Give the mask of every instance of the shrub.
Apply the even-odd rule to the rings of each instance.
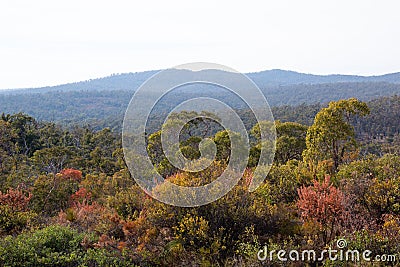
[[[75,266],[81,261],[84,254],[83,248],[81,245],[85,234],[80,234],[71,228],[54,225],[29,233],[24,233],[16,237],[8,236],[0,241],[0,262],[4,263],[5,266],[41,266],[45,265],[70,266]]]

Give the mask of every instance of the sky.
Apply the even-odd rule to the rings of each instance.
[[[112,74],[168,68],[190,62],[210,62],[225,65],[242,72],[252,72],[270,69],[282,69],[317,74],[337,74],[376,75],[400,71],[400,1],[394,0],[370,1],[346,0],[324,1],[319,0],[233,1],[210,0],[194,1],[163,0],[129,1],[116,0],[112,1],[70,0],[66,1],[34,0],[0,1],[0,89],[36,87],[55,85],[108,76]]]

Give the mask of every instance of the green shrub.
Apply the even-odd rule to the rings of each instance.
[[[23,233],[15,237],[8,236],[0,240],[0,266],[66,266],[70,267],[75,266],[133,266],[133,262],[120,251],[109,251],[103,248],[92,248],[86,249],[81,243],[93,244],[96,241],[93,235],[88,235],[67,227],[57,225],[53,225],[36,231]]]
[[[2,234],[7,233],[5,234],[14,233],[20,231],[26,227],[29,223],[36,215],[34,212],[30,211],[16,211],[12,210],[12,208],[7,205],[0,205],[0,234]]]
[[[66,227],[54,225],[29,233],[23,233],[16,237],[8,236],[1,240],[0,241],[0,261],[6,266],[77,266],[83,257],[84,252],[81,243],[84,237],[84,234],[80,234],[76,231]]]

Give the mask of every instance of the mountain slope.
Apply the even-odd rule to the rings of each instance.
[[[42,93],[58,91],[59,92],[74,91],[97,90],[135,90],[145,81],[153,75],[159,71],[149,71],[133,73],[115,74],[106,77],[94,79],[78,82],[59,85],[55,86],[51,86],[36,88],[29,88],[5,90],[0,90],[0,94],[31,93]]]
[[[158,71],[150,71],[148,72],[121,74],[103,78],[59,86],[34,89],[23,89],[7,91],[0,94],[0,113],[11,113],[24,112],[40,120],[77,124],[96,123],[100,121],[108,120],[110,125],[121,119],[135,90],[147,79]],[[264,72],[248,74],[259,86],[269,103],[271,107],[292,106],[304,104],[325,104],[331,101],[353,97],[365,101],[369,101],[381,97],[400,95],[400,73],[366,77],[342,75],[333,75],[323,76],[278,70],[273,70]],[[198,85],[172,91],[157,104],[156,113],[162,113],[167,112],[179,103],[188,99],[204,96],[211,96],[224,102],[234,108],[242,109],[246,108],[237,96],[220,89],[210,86]],[[194,73],[185,71],[185,75],[190,75]]]
[[[299,73],[298,72],[281,70],[269,70],[265,71],[247,74],[257,85],[261,87],[273,85],[283,85],[306,84],[335,83],[342,82],[379,82],[400,83],[400,73],[396,73],[388,74],[377,76],[367,76],[345,75],[336,74],[330,75],[319,75]]]
[[[278,69],[251,73],[247,73],[247,76],[255,82],[260,88],[264,88],[274,86],[283,86],[301,84],[314,84],[327,83],[350,82],[384,82],[400,84],[400,73],[395,73],[376,76],[335,75],[319,75],[299,73],[293,71],[279,70]],[[138,72],[134,73],[116,74],[107,77],[72,83],[55,86],[37,88],[33,88],[6,90],[0,90],[0,94],[19,93],[40,93],[54,91],[70,91],[93,90],[135,90],[146,80],[159,71],[154,70],[152,71]]]
[[[123,115],[134,92],[130,90],[87,90],[83,91],[53,91],[42,93],[26,93],[0,94],[0,112],[9,113],[24,112],[29,114],[40,120],[82,124],[94,120],[102,120],[109,117],[121,116]],[[271,106],[298,105],[304,103],[308,104],[319,103],[323,104],[330,101],[354,97],[364,101],[368,101],[380,97],[396,95],[400,95],[400,84],[382,83],[330,83],[328,84],[317,84],[280,86],[264,88],[262,90],[268,101]],[[198,97],[205,91],[195,92],[194,90],[186,93],[171,93],[160,102],[159,111],[164,112],[175,105],[189,98]],[[216,91],[213,95],[214,98],[221,100],[236,108],[243,108],[236,98],[226,94],[222,91]]]

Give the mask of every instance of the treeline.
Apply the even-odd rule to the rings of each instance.
[[[271,106],[292,105],[299,105],[303,103],[307,104],[322,103],[326,103],[343,99],[354,97],[364,101],[368,101],[376,98],[398,94],[400,89],[399,84],[395,84],[383,82],[339,82],[335,83],[307,84],[298,84],[285,86],[271,87],[265,87],[261,88],[264,94],[267,98]]]
[[[106,85],[103,89],[100,85],[86,90],[76,90],[42,91],[34,93],[33,91],[9,91],[0,93],[0,112],[13,114],[14,113],[23,112],[40,120],[50,121],[67,124],[74,123],[81,125],[90,124],[104,126],[99,124],[107,120],[111,127],[119,127],[112,121],[121,120],[136,87],[129,89],[124,87],[108,90]],[[286,120],[285,116],[294,116],[290,109],[281,119],[279,112],[294,106],[302,107],[324,105],[331,101],[353,97],[366,101],[400,94],[400,84],[380,82],[368,82],[348,83],[305,84],[299,84],[280,86],[270,86],[261,88],[271,107],[275,107],[277,119]],[[235,96],[217,88],[200,88],[194,87],[181,92],[169,94],[158,108],[157,112],[167,112],[178,103],[190,98],[211,95],[237,109],[245,108],[244,104]],[[287,118],[291,121],[297,121],[304,123],[311,124],[316,111],[312,114],[307,111],[297,114],[304,118]],[[99,79],[99,84],[103,80]]]
[[[65,124],[75,124],[84,125],[89,123],[94,124],[99,121],[103,121],[108,118],[112,118],[121,117],[126,109],[133,92],[128,91],[80,91],[78,92],[64,92],[30,93],[3,95],[0,94],[0,102],[1,112],[7,113],[11,114],[21,112],[28,114],[41,121],[51,121]]]
[[[345,238],[349,249],[363,251],[367,249],[372,251],[371,257],[378,255],[394,255],[399,251],[400,225],[400,176],[400,139],[382,139],[382,157],[367,152],[363,153],[356,141],[356,133],[351,125],[372,114],[372,110],[368,105],[355,99],[349,99],[330,103],[318,111],[310,126],[292,122],[275,122],[277,137],[275,159],[267,178],[257,190],[251,193],[247,191],[262,148],[271,144],[269,139],[260,140],[260,131],[271,131],[274,122],[260,122],[250,127],[250,156],[247,168],[241,180],[230,192],[215,202],[200,207],[182,208],[163,204],[147,196],[132,178],[125,164],[119,134],[107,128],[96,130],[85,127],[64,127],[53,123],[41,122],[25,114],[1,115],[0,123],[0,266],[253,266],[283,264],[275,257],[261,262],[256,255],[266,245],[270,250],[288,249],[321,251],[328,247],[337,248],[337,240]],[[167,180],[179,185],[194,186],[210,182],[225,170],[230,156],[230,138],[228,132],[212,125],[212,121],[200,119],[192,121],[183,131],[179,147],[188,159],[199,159],[199,143],[206,135],[215,142],[217,149],[216,158],[208,169],[197,173],[181,171],[173,167],[162,152],[160,132],[156,131],[148,135],[147,150],[155,167]],[[308,259],[308,264],[340,267],[347,262],[325,260]],[[188,113],[175,114],[175,120],[184,120]],[[394,262],[381,263],[391,266]],[[162,184],[155,190],[162,190]]]

